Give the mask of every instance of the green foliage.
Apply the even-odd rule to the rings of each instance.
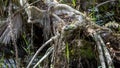
[[[28,40],[27,42],[25,33],[22,35],[26,45],[27,47],[29,45]]]
[[[107,3],[103,5],[98,8],[100,10],[96,12],[95,13],[95,9],[94,7],[96,6],[95,3],[99,4],[99,2],[95,2],[98,0],[87,0],[85,1],[83,0],[84,3],[80,3],[83,4],[86,2],[86,3],[90,1],[92,1],[92,5],[93,3],[92,7],[91,5],[84,6],[83,8],[85,7],[89,7],[87,8],[86,9],[87,12],[88,8],[90,8],[92,12],[89,12],[89,16],[92,17],[92,20],[97,22],[101,20],[106,20],[102,23],[105,23],[107,19],[108,21],[110,20],[114,20],[114,18],[113,18],[115,15],[116,14],[116,20],[117,18],[118,15],[118,18],[119,18],[119,14],[117,15],[117,12],[118,13],[120,12],[116,9],[119,9],[114,7],[114,6],[115,6],[120,8],[120,0],[119,0],[119,4],[117,5],[112,6],[114,5],[112,5],[108,3]],[[76,43],[75,45],[74,43],[71,47],[69,43],[66,43],[66,46],[65,55],[68,61],[69,62],[72,58],[72,60],[78,58],[82,57],[83,58],[90,58],[90,59],[95,57],[95,54],[93,52],[93,47],[89,44],[91,43],[88,43],[84,42],[83,45],[84,43],[84,47],[77,47]],[[21,40],[25,42],[25,47],[23,47],[25,51],[26,51],[28,55],[27,56],[31,55],[33,52],[31,48],[31,44],[29,39],[28,41],[28,36],[27,38],[26,33],[23,33],[22,36],[23,40]],[[8,15],[5,16],[5,11],[8,11],[4,9],[8,8],[9,0],[0,0],[0,15],[6,17],[6,19]],[[70,4],[71,5],[74,7],[77,5],[77,3],[76,5],[77,0],[61,0],[61,2],[66,4],[68,2],[66,1],[69,1]],[[13,4],[13,8],[15,6],[20,7],[18,1],[20,0],[12,0]],[[72,30],[76,27],[75,26],[71,24],[66,30]],[[0,66],[3,64],[4,58],[3,56],[0,60]],[[34,2],[34,0],[28,0],[29,4],[30,3]],[[11,53],[14,54],[15,54],[15,52],[11,50]],[[114,9],[110,9],[107,7],[113,7],[113,8]],[[118,28],[119,30],[120,33],[120,27]],[[41,41],[44,41],[40,39],[38,39]],[[23,11],[22,14],[25,14]],[[98,23],[98,24],[102,24],[100,23],[102,22]],[[40,68],[40,66],[38,67]],[[80,7],[81,9],[81,6]]]
[[[67,42],[66,45],[66,56],[69,63],[69,55],[70,57],[69,53],[70,55],[69,50],[69,46]]]
[[[2,67],[4,63],[4,53],[3,55],[0,59],[0,67]]]
[[[76,6],[76,0],[72,0],[73,7],[74,6]]]
[[[26,46],[28,47],[24,48],[26,47],[23,47],[24,49],[27,53],[27,54],[31,55],[32,53],[32,51],[30,49],[30,43],[26,38],[26,34],[25,33],[21,36],[23,37],[23,41],[24,41]]]
[[[95,57],[95,52],[94,54],[93,48],[91,43],[86,41],[82,41],[84,44],[85,45],[80,48],[80,53],[81,57],[87,58],[91,59]]]
[[[91,46],[90,48],[89,46],[87,47],[88,46],[81,48],[80,53],[82,57],[89,58],[93,58],[94,56]]]

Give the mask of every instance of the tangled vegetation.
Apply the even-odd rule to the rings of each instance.
[[[106,0],[108,1],[100,0],[35,0],[0,0],[0,59],[1,57],[0,64],[0,68],[119,68],[120,66],[120,34],[120,10],[120,0]]]

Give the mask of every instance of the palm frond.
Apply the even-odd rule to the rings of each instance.
[[[0,43],[8,44],[10,41],[11,40],[11,35],[10,35],[10,28],[9,28],[10,26],[9,26],[10,24],[9,23],[10,23],[9,20],[6,22],[3,23],[3,24],[1,25],[1,27],[0,27]],[[13,28],[12,29],[13,29],[13,34],[14,34],[16,40],[18,38],[22,30],[22,18],[21,16],[20,13],[18,13],[16,14],[12,17],[12,25],[13,25]],[[9,18],[8,18],[9,19]]]

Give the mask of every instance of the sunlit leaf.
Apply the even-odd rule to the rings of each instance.
[[[72,0],[73,6],[76,6],[76,0]]]

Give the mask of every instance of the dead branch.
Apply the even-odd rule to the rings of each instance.
[[[100,54],[99,56],[102,67],[104,68],[108,67],[105,64],[105,59],[106,57],[107,61],[107,65],[110,67],[113,67],[113,65],[111,57],[101,37],[99,37],[101,36],[97,34],[96,30],[98,29],[100,30],[105,29],[107,28],[103,28],[97,25],[91,21],[90,20],[89,18],[84,15],[84,14],[80,12],[65,4],[60,4],[55,0],[45,0],[45,4],[48,5],[48,10],[45,10],[49,13],[47,14],[50,14],[59,21],[61,21],[62,24],[63,22],[66,23],[61,17],[58,16],[61,15],[67,14],[69,18],[70,17],[73,17],[74,19],[75,20],[71,22],[70,25],[66,25],[65,23],[62,27],[60,27],[61,32],[60,34],[62,35],[58,35],[55,36],[51,38],[40,47],[34,55],[30,62],[29,63],[27,67],[28,68],[29,68],[32,62],[40,51],[48,44],[54,40],[55,39],[57,39],[58,41],[56,42],[56,46],[54,47],[56,51],[55,56],[57,56],[58,59],[53,59],[56,61],[57,61],[55,65],[57,65],[58,60],[59,61],[62,61],[63,62],[63,60],[61,60],[60,56],[62,56],[65,60],[65,56],[61,53],[64,53],[65,45],[65,41],[68,41],[66,40],[63,41],[63,39],[71,37],[71,34],[77,29],[81,30],[82,29],[86,29],[88,30],[88,27],[93,27],[91,28],[93,31],[85,31],[91,34],[90,35],[94,38],[95,38],[96,43],[98,46],[98,51],[100,51],[99,54]],[[35,7],[34,8],[30,6],[27,4],[25,5],[30,7],[26,8],[28,9],[25,9],[25,10],[28,15],[29,21],[32,17],[32,16],[31,12],[33,11],[33,9],[39,10],[38,14],[39,12],[40,14],[39,19],[43,16],[43,12],[39,9]],[[35,67],[41,62],[42,62],[41,60],[33,67]],[[69,67],[67,65],[65,66],[65,65],[61,67]],[[59,65],[55,68],[60,67],[60,65],[63,65],[61,64]],[[46,55],[43,59],[46,57],[47,57]],[[59,40],[58,38],[60,36]],[[104,59],[104,54],[105,56],[105,57]],[[101,50],[103,49],[104,51]],[[58,31],[57,29],[56,31]],[[95,31],[95,35],[94,33]],[[69,15],[70,14],[72,15]],[[96,36],[93,36],[94,35]]]
[[[31,64],[40,51],[47,45],[60,36],[58,35],[55,36],[51,38],[42,45],[36,52],[27,66],[27,68],[29,68]]]
[[[104,2],[103,2],[97,5],[95,8],[98,8],[103,5],[107,3],[116,1],[118,0],[109,0]]]
[[[19,2],[21,6],[24,6],[28,8],[25,8],[25,10],[28,16],[28,22],[31,22],[31,12],[29,8],[30,6],[28,2],[26,1],[28,0],[20,0],[20,2]]]
[[[100,44],[100,42],[97,37],[97,35],[94,31],[93,33],[93,38],[94,38],[97,45],[97,49],[99,54],[99,57],[102,68],[106,68],[105,62],[104,53]]]
[[[9,17],[10,15],[9,19],[10,23],[9,24],[10,31],[10,35],[12,39],[14,48],[15,48],[15,52],[16,62],[16,68],[19,68],[18,55],[18,47],[17,47],[15,35],[13,31],[13,25],[12,21],[13,23],[12,19],[12,15],[11,17],[12,13],[12,3],[10,1],[9,12]]]
[[[47,52],[36,64],[32,67],[35,68],[47,57],[51,54],[54,48],[53,46],[49,48],[48,48]]]
[[[110,67],[114,68],[114,66],[112,60],[112,59],[109,52],[106,47],[105,42],[104,44],[103,40],[99,34],[98,37],[101,43],[101,45],[103,48],[104,52],[107,62],[108,67]]]

